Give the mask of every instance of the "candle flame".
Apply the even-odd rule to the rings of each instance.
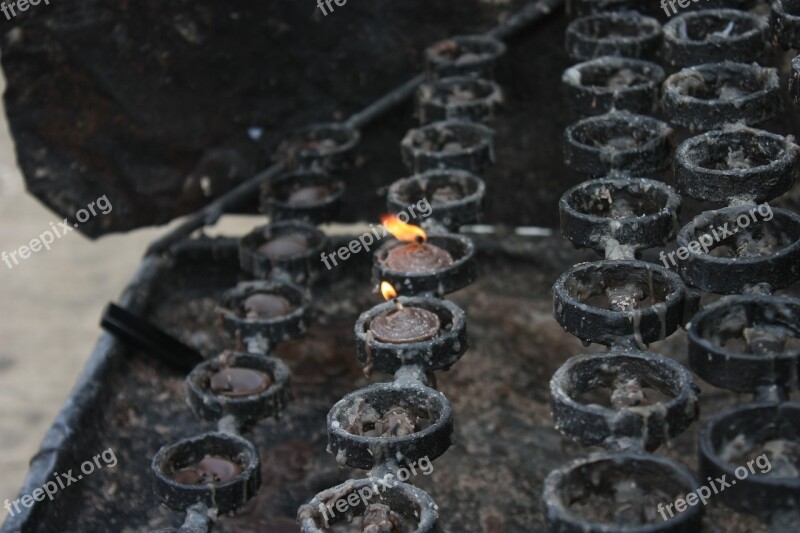
[[[381,218],[381,222],[392,235],[400,241],[409,242],[425,242],[427,238],[425,231],[421,227],[405,223],[393,215],[386,215]]]
[[[382,280],[380,287],[381,292],[386,301],[390,300],[397,297],[397,293],[393,286],[388,282]]]

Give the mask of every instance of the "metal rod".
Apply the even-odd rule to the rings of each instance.
[[[219,197],[196,213],[188,217],[181,225],[152,243],[146,252],[146,256],[165,252],[171,245],[203,227],[216,222],[221,215],[241,202],[245,201],[257,192],[262,183],[272,179],[284,170],[282,163],[277,163]],[[351,115],[344,123],[357,129],[368,124],[389,110],[412,96],[417,87],[425,80],[425,74],[421,73],[386,94],[362,110]],[[564,0],[541,0],[525,7],[519,12],[483,35],[503,40],[517,34],[529,26],[550,14],[564,3]]]

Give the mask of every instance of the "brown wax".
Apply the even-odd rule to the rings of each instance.
[[[305,236],[297,232],[288,234],[277,236],[269,240],[256,249],[258,253],[272,259],[277,259],[300,255],[308,250],[308,244]]]
[[[231,397],[238,397],[254,395],[268,389],[272,381],[270,377],[267,373],[247,368],[230,367],[222,369],[211,376],[210,381],[210,387],[213,393],[216,394]]]
[[[292,306],[289,300],[281,296],[267,293],[256,293],[245,299],[242,305],[245,317],[249,319],[269,319],[284,316],[290,313]]]
[[[388,268],[401,272],[412,273],[421,273],[434,271],[448,266],[453,263],[453,258],[447,251],[434,245],[427,243],[421,243],[419,244],[410,244],[403,246],[398,246],[389,250],[385,262]]]
[[[330,191],[327,187],[319,186],[308,186],[294,190],[288,197],[286,201],[289,205],[301,207],[315,205],[323,202],[330,197]]]
[[[380,315],[371,321],[370,330],[377,341],[388,343],[399,344],[419,342],[430,339],[436,336],[440,329],[440,321],[437,315],[427,310],[415,307],[408,307],[400,309],[394,309]]]
[[[186,484],[197,484],[220,483],[228,481],[237,477],[242,471],[241,467],[236,463],[224,458],[215,456],[206,456],[196,464],[182,469],[178,471],[173,475],[173,479],[179,483]]]

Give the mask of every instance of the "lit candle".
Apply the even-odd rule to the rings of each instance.
[[[439,318],[436,314],[418,307],[404,307],[395,299],[395,309],[382,313],[372,320],[370,324],[370,330],[377,341],[394,344],[402,344],[420,342],[433,338],[438,335],[441,326]],[[396,297],[396,292],[388,282],[382,282],[381,290],[387,300]]]
[[[209,384],[212,392],[216,394],[231,397],[240,397],[253,395],[264,391],[268,389],[272,381],[270,377],[267,373],[252,369],[235,367],[226,367],[211,375]]]
[[[179,483],[192,485],[197,484],[222,483],[236,478],[242,471],[241,467],[234,462],[224,458],[216,456],[205,456],[202,460],[195,464],[187,467],[175,472],[173,479]]]
[[[410,273],[423,273],[438,270],[453,264],[453,259],[449,252],[432,244],[425,242],[427,238],[426,234],[422,228],[407,224],[392,216],[382,217],[382,222],[389,232],[401,241],[410,242],[406,245],[394,247],[389,250],[384,261],[387,267],[393,270]]]

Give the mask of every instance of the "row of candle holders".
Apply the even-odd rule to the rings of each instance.
[[[367,374],[374,371],[395,375],[392,382],[374,384],[349,394],[335,404],[327,416],[328,450],[341,465],[369,471],[367,478],[351,480],[323,491],[298,510],[298,517],[303,533],[319,532],[361,515],[360,532],[435,531],[439,508],[428,494],[402,479],[402,472],[423,459],[433,461],[451,446],[453,433],[453,411],[447,399],[435,389],[435,370],[448,370],[468,349],[465,313],[443,296],[468,285],[476,278],[475,248],[471,240],[454,232],[462,225],[478,221],[486,185],[478,176],[493,159],[493,131],[483,124],[492,118],[503,97],[499,86],[490,79],[495,61],[505,48],[499,41],[481,36],[466,36],[441,41],[425,51],[428,64],[438,67],[428,70],[428,80],[417,90],[417,114],[422,126],[410,130],[400,144],[403,162],[414,175],[394,182],[387,191],[388,211],[399,215],[411,203],[428,202],[432,210],[420,226],[411,226],[390,216],[383,224],[398,238],[383,245],[373,254],[373,280],[388,301],[361,314],[355,325],[357,356]],[[388,487],[379,488],[375,481],[388,479]],[[336,508],[345,500],[345,511]],[[466,54],[471,60],[459,61]]]
[[[560,202],[562,234],[577,245],[604,253],[606,260],[574,266],[554,283],[554,313],[561,326],[582,340],[607,345],[610,351],[572,357],[554,375],[551,382],[552,413],[558,430],[583,445],[601,445],[610,451],[578,459],[551,473],[544,484],[543,503],[550,532],[607,531],[624,526],[626,532],[700,531],[701,505],[661,516],[656,510],[701,487],[692,471],[667,457],[645,454],[684,431],[698,415],[696,390],[690,372],[666,357],[643,351],[648,343],[666,338],[688,320],[689,366],[704,382],[736,392],[755,392],[759,401],[731,407],[711,418],[700,431],[700,479],[726,476],[739,482],[713,497],[727,506],[772,520],[774,527],[790,522],[800,494],[796,451],[799,404],[786,401],[789,389],[797,388],[798,345],[786,344],[800,336],[800,300],[769,295],[800,280],[800,216],[778,207],[764,213],[755,205],[784,193],[793,185],[798,148],[790,138],[749,127],[776,116],[781,106],[777,70],[747,63],[762,56],[770,39],[767,23],[752,13],[728,9],[711,9],[680,13],[663,27],[654,19],[632,12],[596,13],[570,23],[565,42],[572,58],[583,62],[566,70],[562,78],[569,105],[584,117],[565,131],[565,162],[583,174],[603,177],[584,182],[566,192]],[[655,113],[660,106],[674,126],[705,132],[681,143],[675,154],[674,168],[677,191],[698,200],[727,203],[730,207],[704,212],[678,231],[679,196],[669,185],[639,176],[658,176],[669,165],[672,129],[665,122],[639,113]],[[636,259],[642,250],[663,245],[677,235],[678,253],[674,270]],[[757,455],[763,449],[781,466],[770,475],[737,476],[736,466]],[[729,295],[695,314],[701,292]],[[595,389],[610,389],[602,405],[582,400]],[[672,67],[686,67],[670,76],[653,59],[659,56]],[[779,41],[787,45],[784,20],[774,33]],[[772,26],[788,5],[774,4]],[[732,233],[717,235],[714,230],[727,224]],[[785,446],[788,458],[769,447]]]
[[[356,325],[357,352],[366,372],[377,371],[396,375],[394,382],[377,384],[345,396],[328,414],[329,450],[340,464],[371,471],[371,476],[382,478],[424,457],[433,460],[450,447],[454,420],[449,402],[434,387],[433,371],[451,367],[467,349],[465,312],[441,296],[470,284],[476,276],[474,244],[467,238],[450,231],[478,220],[486,185],[476,174],[493,159],[493,131],[481,123],[490,120],[503,99],[499,85],[486,78],[505,48],[500,41],[484,36],[462,36],[439,42],[426,51],[428,79],[417,91],[417,112],[422,127],[411,130],[401,144],[403,160],[414,175],[391,184],[386,203],[395,213],[413,202],[428,201],[432,209],[423,229],[399,223],[425,242],[388,241],[373,254],[375,279],[397,288],[400,296],[361,315]],[[346,186],[337,176],[351,165],[361,133],[347,123],[319,124],[296,131],[279,146],[276,157],[290,170],[262,186],[261,205],[272,221],[240,239],[239,264],[255,281],[243,282],[224,294],[216,311],[222,330],[232,338],[236,347],[197,366],[186,378],[190,407],[201,420],[218,423],[217,431],[194,436],[161,448],[151,461],[157,496],[169,507],[187,514],[182,528],[162,531],[208,532],[217,516],[235,512],[255,495],[262,481],[258,449],[242,435],[263,418],[278,417],[291,399],[290,372],[282,360],[268,355],[271,347],[305,333],[310,315],[312,285],[319,279],[320,255],[327,245],[326,235],[314,225],[333,220]],[[368,506],[354,507],[330,521],[319,512],[330,498],[341,498],[376,482],[361,478],[322,492],[297,512],[303,532],[325,530],[341,520],[364,514],[362,531],[398,531],[401,520],[415,521],[417,531],[432,531],[439,512],[429,495],[407,483],[395,482]]]

